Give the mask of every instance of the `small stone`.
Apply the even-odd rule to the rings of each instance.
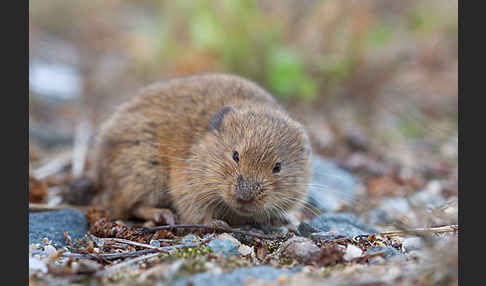
[[[377,257],[370,257],[368,260],[369,263],[372,264],[382,264],[386,263],[386,259],[384,259],[384,258],[380,256],[375,256]]]
[[[342,257],[346,260],[351,260],[362,255],[362,250],[358,247],[354,245],[350,244],[348,244],[346,250],[345,255]]]
[[[156,248],[160,247],[160,241],[158,240],[150,240],[150,246],[154,247],[158,247]]]
[[[389,246],[383,247],[385,246],[371,246],[365,253],[365,255],[383,251],[385,251],[384,255],[382,257],[388,260],[394,258],[396,255],[397,257],[397,261],[403,258],[406,259],[404,255],[401,252],[394,248]]]
[[[338,232],[327,231],[323,231],[321,232],[311,233],[310,236],[311,239],[318,241],[326,242],[327,241],[345,238],[348,237],[342,233]]]
[[[218,239],[227,239],[232,241],[238,245],[241,245],[240,241],[235,238],[229,234],[227,233],[223,233],[217,236]]]
[[[200,241],[200,239],[197,235],[193,234],[188,234],[182,238],[181,243],[184,244],[189,244],[196,243]]]
[[[308,197],[308,201],[321,210],[329,212],[332,211],[336,211],[344,205],[347,204],[357,196],[357,181],[350,173],[338,167],[335,163],[320,156],[312,156],[312,187],[309,188]]]
[[[88,223],[85,216],[82,211],[71,209],[67,209],[59,211],[53,211],[29,213],[29,244],[36,243],[44,243],[51,244],[47,241],[52,240],[52,241],[57,246],[66,246],[66,239],[63,232],[68,232],[73,241],[80,239],[88,232]],[[47,240],[43,239],[47,237]]]
[[[103,266],[99,263],[92,260],[82,259],[78,261],[77,262],[75,266],[72,266],[76,273],[82,273],[84,274],[93,273],[103,268]]]
[[[46,245],[44,248],[44,252],[48,255],[50,255],[56,253],[56,248],[54,246],[50,245]]]
[[[295,236],[283,243],[281,247],[283,255],[290,258],[295,259],[299,261],[304,263],[309,261],[319,253],[319,248],[315,245],[313,241],[307,238]]]
[[[424,206],[428,208],[436,208],[444,205],[446,201],[443,197],[440,192],[437,191],[437,184],[441,184],[433,181],[424,189],[414,194],[410,198],[411,203],[415,206]]]
[[[404,251],[409,252],[414,250],[418,250],[422,249],[422,239],[419,237],[412,237],[404,240],[402,244],[402,247]]]
[[[237,245],[234,241],[224,238],[220,239],[215,239],[209,242],[208,245],[212,250],[212,251],[216,253],[220,253],[227,257],[232,256],[239,256],[238,247],[238,243]]]
[[[45,263],[39,259],[33,257],[29,257],[29,268],[30,270],[39,271],[43,273],[47,273],[48,269]]]
[[[283,275],[290,277],[301,269],[299,266],[292,269],[280,269],[268,266],[256,266],[249,268],[245,267],[239,268],[229,273],[223,273],[216,275],[209,273],[202,273],[194,275],[190,277],[180,279],[174,282],[172,285],[177,286],[191,285],[204,286],[215,286],[230,285],[234,286],[247,285],[250,279],[254,279],[261,282],[268,282],[277,281],[284,278],[280,277]]]
[[[299,235],[308,236],[312,233],[323,231],[328,232],[335,231],[340,233],[348,237],[353,237],[358,235],[362,235],[374,233],[378,231],[373,227],[365,224],[359,220],[353,215],[348,213],[325,213],[309,221],[305,221],[300,224],[298,228]]]
[[[250,255],[254,253],[253,247],[250,247],[244,244],[241,244],[238,249],[238,253],[239,252],[241,256],[246,256]]]

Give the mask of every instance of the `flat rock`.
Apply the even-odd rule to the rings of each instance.
[[[286,257],[292,258],[304,263],[309,261],[319,253],[320,249],[315,245],[313,241],[307,238],[296,236],[284,242],[281,247],[282,250],[282,254]]]
[[[311,186],[309,189],[308,202],[325,212],[336,211],[345,204],[351,204],[357,195],[357,181],[352,175],[343,169],[338,167],[335,163],[320,156],[312,156],[312,179]]]
[[[175,281],[172,285],[177,286],[193,285],[196,286],[222,286],[229,285],[234,286],[247,285],[253,281],[270,282],[276,280],[281,275],[291,276],[301,268],[295,268],[291,270],[283,269],[279,269],[267,266],[256,266],[258,267],[246,268],[240,268],[230,273],[225,273],[216,275],[207,273],[202,273]]]
[[[383,259],[384,258],[388,260],[389,259],[394,258],[395,260],[406,259],[405,255],[398,250],[390,246],[371,246],[365,253],[365,255],[374,253],[382,251],[384,251]]]
[[[328,232],[333,231],[337,232],[341,235],[344,235],[348,237],[353,237],[359,235],[364,235],[378,232],[375,228],[369,225],[365,224],[356,218],[353,214],[345,213],[325,213],[309,221],[305,221],[300,223],[298,227],[298,231],[301,236],[308,236],[312,233],[321,232]]]
[[[38,243],[42,243],[43,238],[47,237],[48,239],[53,241],[58,247],[66,246],[66,241],[63,233],[67,231],[69,235],[73,240],[82,238],[88,232],[88,223],[84,215],[81,211],[73,209],[67,209],[65,210],[33,213],[29,213],[29,244]]]
[[[411,227],[420,227],[423,222],[421,217],[417,216],[416,212],[412,211],[414,207],[425,209],[433,209],[444,205],[446,201],[442,196],[440,183],[436,181],[430,181],[425,188],[413,194],[407,198],[383,198],[381,204],[377,207],[364,215],[366,222],[375,225],[386,225],[398,219],[406,219],[408,223]],[[438,218],[434,218],[434,224],[448,224],[448,221],[442,221]]]
[[[196,243],[200,241],[200,237],[194,234],[188,234],[182,238],[181,243],[182,244],[187,244]]]
[[[381,205],[370,211],[366,214],[367,218],[366,221],[374,225],[379,224],[386,224],[391,222],[398,218],[402,217],[408,214],[409,216],[414,215],[410,206],[408,202],[405,198],[384,198]]]
[[[216,253],[220,253],[227,257],[230,256],[239,256],[239,250],[238,252],[239,245],[233,241],[229,239],[225,238],[219,238],[213,240],[208,243],[208,248],[209,246],[212,250],[212,251]]]
[[[413,251],[416,250],[421,250],[423,246],[422,245],[422,238],[418,237],[412,237],[405,239],[402,244],[402,248],[407,252]]]

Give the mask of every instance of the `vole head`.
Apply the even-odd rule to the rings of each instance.
[[[297,206],[305,200],[310,171],[309,161],[310,149],[307,136],[302,126],[284,114],[276,110],[254,109],[237,109],[231,106],[225,106],[213,115],[208,127],[208,131],[198,144],[192,149],[191,171],[198,179],[203,181],[204,185],[201,189],[208,204],[218,204],[221,208],[232,211],[240,216],[252,218],[256,221],[264,221],[270,218],[281,217],[288,211]]]

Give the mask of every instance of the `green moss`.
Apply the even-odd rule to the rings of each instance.
[[[187,259],[199,257],[207,254],[211,252],[211,248],[204,246],[195,246],[197,247],[193,247],[181,249],[177,249],[173,250],[169,255],[176,258],[180,258]]]

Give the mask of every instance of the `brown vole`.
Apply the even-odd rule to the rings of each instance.
[[[301,205],[305,201],[310,175],[310,147],[307,135],[303,127],[289,116],[271,95],[252,82],[236,76],[217,74],[207,74],[179,78],[150,86],[130,101],[120,106],[112,116],[101,126],[97,143],[97,155],[96,174],[102,190],[100,200],[114,217],[123,218],[134,216],[145,218],[155,215],[160,208],[173,207],[183,223],[209,223],[215,220],[222,220],[234,225],[250,223],[279,224],[288,211]]]

